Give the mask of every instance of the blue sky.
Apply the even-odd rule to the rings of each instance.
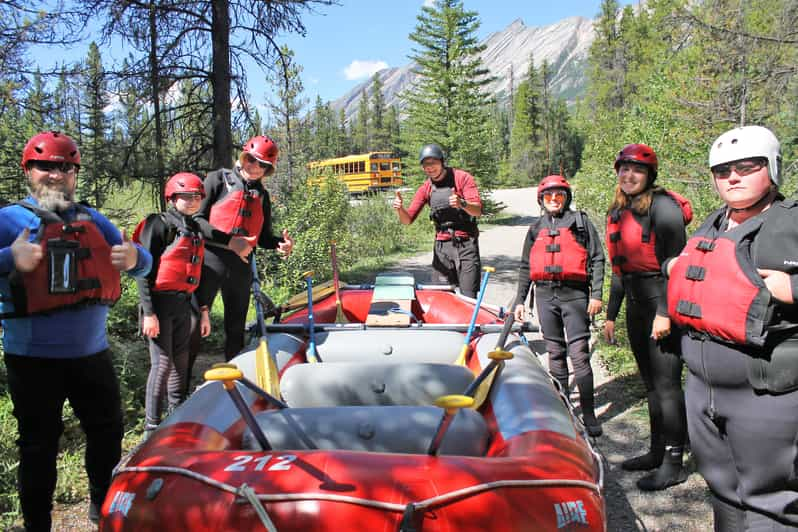
[[[408,37],[415,27],[423,4],[433,0],[339,0],[339,6],[313,6],[313,13],[305,13],[302,18],[308,32],[305,37],[294,35],[278,35],[277,44],[285,44],[294,50],[297,62],[303,67],[302,79],[308,104],[312,106],[318,95],[325,101],[335,100],[382,68],[397,67],[407,64],[414,45]],[[478,12],[481,23],[478,36],[483,39],[494,32],[501,31],[518,18],[528,26],[544,26],[572,16],[593,18],[598,14],[601,0],[464,0],[465,9]],[[55,61],[72,61],[85,58],[88,42],[66,50],[41,47],[32,50],[32,58],[45,69],[52,66]],[[265,98],[273,98],[262,84],[263,75],[254,67],[248,73],[248,83],[252,101],[261,106]],[[114,45],[101,48],[104,63],[120,62],[127,52]],[[618,0],[621,6],[632,3],[637,0]]]

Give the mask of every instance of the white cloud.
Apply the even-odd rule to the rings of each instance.
[[[380,70],[387,68],[388,64],[384,61],[369,61],[353,60],[343,71],[347,80],[356,80],[368,77]]]
[[[426,0],[423,2],[423,6],[426,7],[430,8],[434,7],[435,0]]]

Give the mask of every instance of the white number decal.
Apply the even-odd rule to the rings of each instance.
[[[234,458],[234,463],[225,468],[224,471],[245,471],[244,463],[245,464],[251,461],[253,457],[250,455],[245,455],[243,456],[239,456]]]
[[[294,455],[283,455],[278,457],[279,461],[268,469],[270,471],[277,471],[288,470],[291,468],[290,464],[298,458]]]
[[[256,458],[250,455],[241,455],[233,458],[233,463],[226,467],[223,471],[244,471],[247,469],[244,465],[254,461],[254,471],[262,471],[265,469],[268,471],[285,471],[291,469],[291,463],[297,459],[296,455],[282,455],[277,457],[277,462],[267,468],[266,467],[273,457],[273,455],[266,455]]]

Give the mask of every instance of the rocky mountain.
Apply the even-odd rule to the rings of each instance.
[[[572,101],[583,92],[586,78],[585,73],[589,49],[594,37],[593,22],[582,17],[571,17],[550,25],[541,27],[527,27],[521,19],[517,19],[503,30],[490,35],[482,42],[487,46],[482,55],[483,63],[496,80],[486,87],[488,91],[500,98],[507,97],[511,84],[516,85],[526,77],[531,55],[537,67],[546,60],[553,73],[552,82],[553,94]],[[386,104],[402,107],[400,93],[411,86],[415,78],[414,63],[402,67],[385,69],[379,72],[382,83]],[[368,79],[331,104],[336,111],[344,107],[347,118],[357,113],[358,104],[363,91],[372,81]]]

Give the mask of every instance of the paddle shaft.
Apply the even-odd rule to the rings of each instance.
[[[315,338],[315,324],[313,310],[312,278],[313,277],[307,275],[306,280],[308,303],[308,320],[309,342],[306,357],[309,362],[318,362]]]
[[[455,364],[466,365],[466,356],[478,315],[485,292],[491,269],[485,269],[485,271],[480,288],[468,330],[465,336],[464,343],[461,352]]]
[[[476,394],[478,387],[483,383],[499,364],[503,364],[503,361],[499,360],[491,360],[491,361],[467,388],[463,395],[474,397]],[[507,339],[512,329],[514,321],[514,314],[508,314],[495,347],[496,350],[503,350]]]

